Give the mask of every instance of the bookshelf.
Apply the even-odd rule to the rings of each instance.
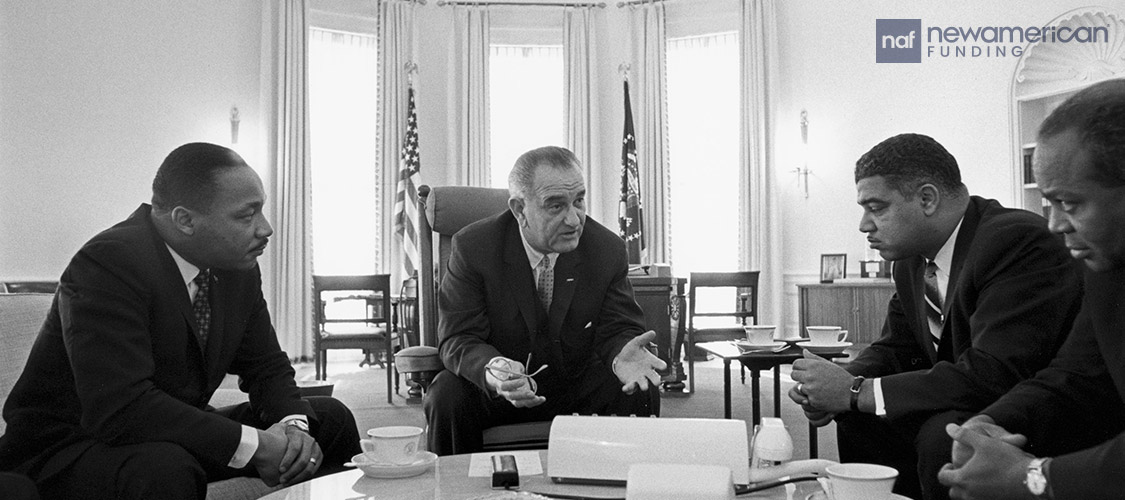
[[[1125,76],[1125,65],[1117,61],[1125,60],[1125,42],[1121,39],[1125,29],[1125,20],[1115,13],[1108,13],[1103,8],[1089,7],[1066,12],[1045,25],[1057,27],[1107,26],[1113,38],[1093,49],[1094,44],[1060,43],[1032,43],[1027,45],[1016,66],[1011,86],[1012,106],[1012,166],[1015,204],[1022,208],[1048,217],[1049,205],[1039,193],[1032,169],[1032,161],[1036,147],[1037,132],[1040,125],[1053,110],[1070,96],[1088,86],[1103,80]]]

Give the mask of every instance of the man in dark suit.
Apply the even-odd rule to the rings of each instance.
[[[951,462],[938,475],[943,484],[950,486],[953,498],[992,499],[1117,499],[1125,495],[1125,273],[1125,79],[1098,83],[1068,98],[1041,124],[1033,164],[1039,190],[1050,204],[1049,228],[1063,235],[1073,257],[1086,264],[1086,294],[1075,326],[1050,366],[1019,385],[961,426],[949,425],[947,430],[954,439]]]
[[[129,218],[94,237],[76,254],[61,277],[52,308],[3,410],[8,432],[0,438],[0,470],[14,470],[32,477],[44,498],[205,498],[208,482],[238,476],[259,476],[268,484],[290,484],[339,469],[359,448],[355,421],[348,409],[332,398],[300,398],[288,356],[280,349],[261,289],[258,259],[273,231],[262,213],[265,197],[260,179],[235,151],[211,144],[191,143],[173,150],[161,165],[154,180],[152,206],[143,203]],[[206,404],[227,373],[239,375],[241,389],[249,394],[249,403],[216,410]]]
[[[470,225],[455,235],[448,268],[439,290],[439,351],[446,369],[436,376],[424,401],[430,449],[440,455],[480,451],[483,429],[502,424],[548,420],[559,414],[646,415],[658,413],[658,371],[666,364],[644,348],[656,335],[643,329],[643,316],[627,279],[627,256],[622,238],[585,216],[585,184],[577,158],[568,149],[543,146],[519,157],[509,177],[509,210]]]
[[[836,418],[840,461],[882,463],[900,470],[894,491],[915,498],[946,498],[949,491],[937,482],[937,471],[949,460],[950,440],[943,429],[948,422],[962,422],[1046,365],[1060,346],[1078,310],[1082,290],[1080,274],[1059,239],[1048,232],[1044,218],[1023,210],[1004,209],[998,202],[968,195],[954,157],[932,138],[914,133],[888,138],[860,158],[856,167],[858,202],[865,210],[859,228],[882,257],[893,262],[896,293],[890,302],[881,337],[843,367],[808,353],[793,365],[792,378],[799,383],[788,392],[815,425],[823,425]]]

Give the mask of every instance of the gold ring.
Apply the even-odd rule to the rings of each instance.
[[[316,464],[317,462],[316,458],[312,457],[310,457],[309,462],[313,464]]]
[[[803,394],[803,383],[801,383],[799,382],[796,387],[796,391],[799,393]]]

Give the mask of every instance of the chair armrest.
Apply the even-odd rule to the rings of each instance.
[[[399,372],[405,373],[424,372],[431,372],[435,373],[441,371],[444,367],[442,363],[436,347],[430,346],[415,346],[402,349],[394,354],[394,362]]]

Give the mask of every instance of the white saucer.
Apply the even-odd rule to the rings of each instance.
[[[828,500],[827,494],[823,491],[816,491],[806,496],[804,500]],[[879,500],[910,500],[909,497],[893,493],[889,493],[888,495]]]
[[[762,344],[751,343],[745,340],[740,340],[735,342],[739,347],[747,349],[755,350],[760,349],[771,349],[779,347],[787,344],[783,341],[776,341],[768,343]]]
[[[836,353],[841,352],[848,347],[852,346],[853,342],[837,342],[839,343],[827,344],[821,344],[806,343],[800,346],[814,353]]]
[[[810,341],[812,339],[801,337],[794,337],[790,338],[775,338],[774,340],[791,344],[793,344]]]
[[[363,453],[353,456],[352,460],[363,472],[366,476],[376,478],[404,478],[418,475],[430,469],[438,458],[436,454],[428,451],[418,451],[415,461],[405,465],[389,464],[368,461]]]

